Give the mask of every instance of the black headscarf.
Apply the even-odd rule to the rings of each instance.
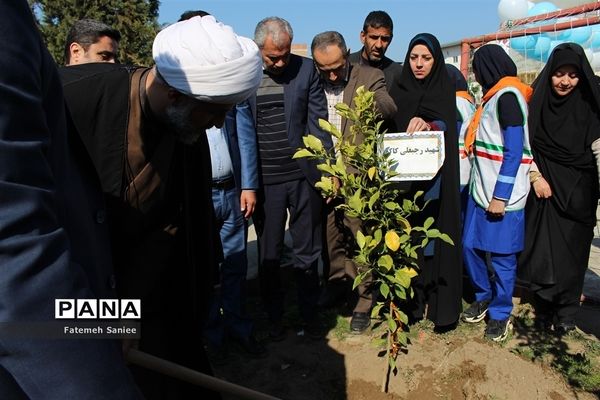
[[[400,81],[389,91],[399,110],[394,120],[397,130],[401,132],[405,130],[411,118],[420,117],[427,121],[442,121],[446,124],[445,139],[445,160],[439,174],[441,178],[440,197],[429,204],[420,216],[423,220],[429,216],[433,216],[438,229],[451,237],[454,242],[453,246],[436,239],[434,254],[431,260],[427,262],[426,273],[419,276],[420,284],[427,288],[428,296],[428,308],[427,317],[439,326],[449,325],[457,321],[461,308],[462,280],[462,259],[459,184],[459,164],[458,141],[456,130],[456,100],[455,87],[447,72],[441,47],[435,36],[423,32],[411,39]],[[434,59],[430,74],[422,80],[416,79],[410,67],[410,53],[417,44],[426,45]],[[428,191],[435,180],[414,183],[407,197],[412,199],[412,194],[418,190]]]
[[[537,153],[560,164],[576,166],[583,168],[595,168],[593,161],[593,155],[590,149],[591,143],[600,137],[600,88],[582,47],[574,43],[565,43],[557,46],[553,51],[546,65],[534,82],[534,94],[530,104],[530,112],[529,116],[530,134],[535,159]],[[556,69],[566,65],[572,65],[577,68],[579,75],[579,81],[576,87],[566,96],[557,96],[552,87],[551,78]]]
[[[453,83],[454,83],[455,91],[468,91],[467,81],[465,79],[463,75],[458,68],[451,64],[446,64],[446,68],[449,75]]]
[[[480,48],[475,52],[472,63],[473,70],[477,81],[481,84],[484,93],[493,87],[501,78],[509,76],[517,76],[517,68],[515,64],[503,48],[498,45],[492,44],[488,44]]]
[[[447,127],[451,124],[454,125],[455,116],[455,89],[446,69],[440,44],[436,37],[428,33],[422,33],[415,36],[411,41],[405,59],[404,67],[397,87],[393,88],[390,92],[398,107],[398,112],[394,119],[397,131],[404,131],[413,117],[420,117],[429,122],[436,120],[444,121]],[[416,79],[410,67],[410,54],[413,48],[419,44],[427,47],[433,56],[434,61],[431,71],[428,76],[423,79]]]

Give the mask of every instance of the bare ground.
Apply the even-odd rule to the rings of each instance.
[[[353,335],[348,332],[349,317],[341,317],[332,312],[324,314],[330,331],[325,339],[313,340],[297,334],[294,329],[293,314],[288,320],[290,327],[286,340],[276,343],[267,342],[268,356],[262,359],[251,359],[234,350],[226,362],[214,366],[216,376],[283,399],[296,400],[378,400],[401,399],[421,400],[438,399],[503,399],[507,400],[540,399],[564,400],[569,399],[597,399],[600,392],[600,327],[600,307],[593,305],[584,307],[580,325],[587,333],[581,331],[573,337],[560,338],[536,332],[531,326],[531,309],[526,305],[516,307],[515,329],[508,341],[500,345],[483,339],[484,324],[476,325],[460,324],[456,330],[443,334],[434,333],[427,321],[411,327],[411,342],[406,352],[398,358],[398,373],[389,377],[388,393],[381,393],[381,386],[385,371],[385,359],[378,357],[381,332],[373,329],[364,335]],[[582,368],[585,382],[593,382],[581,388],[581,381],[566,382],[564,371],[586,360],[593,362],[589,368]],[[266,321],[257,314],[259,334],[266,326]]]

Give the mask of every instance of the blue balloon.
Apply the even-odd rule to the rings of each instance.
[[[552,40],[550,43],[550,45],[548,53],[550,54],[554,49],[554,48],[560,44],[564,43],[564,41],[560,40]]]
[[[523,36],[510,39],[510,47],[517,51],[530,50],[535,48],[539,35],[532,35],[528,36]]]
[[[593,31],[592,34],[591,38],[590,47],[594,50],[599,49],[600,47],[600,31]]]
[[[592,31],[591,27],[587,26],[582,26],[584,27],[580,27],[571,29],[571,34],[569,40],[569,41],[574,42],[581,45],[585,44],[590,38]]]
[[[551,39],[547,37],[540,37],[537,41],[533,52],[533,56],[537,59],[542,59],[547,58],[550,49],[551,43]]]
[[[545,14],[559,10],[560,9],[553,4],[549,2],[541,2],[536,4],[532,7],[532,8],[528,10],[528,16],[534,16],[538,15]]]
[[[560,35],[558,35],[558,39],[564,41],[572,41],[571,38],[571,34],[572,36],[573,29],[567,29],[561,32],[560,31]]]

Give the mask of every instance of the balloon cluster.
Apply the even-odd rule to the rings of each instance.
[[[593,25],[568,29],[560,31],[523,36],[510,39],[510,47],[526,57],[546,62],[551,52],[558,44],[566,42],[574,42],[579,44],[583,47],[592,66],[596,70],[600,69],[600,25]],[[554,12],[566,8],[573,7],[590,2],[590,0],[556,0],[550,1],[506,0],[500,0],[498,7],[498,13],[501,21],[520,19]],[[554,23],[569,22],[570,18],[566,17],[553,20],[542,21],[522,26],[528,28]]]

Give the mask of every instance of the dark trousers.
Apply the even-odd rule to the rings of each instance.
[[[258,236],[259,248],[259,270],[262,298],[271,323],[281,321],[284,310],[284,293],[281,282],[280,262],[284,241],[285,226],[288,210],[290,215],[289,228],[293,243],[294,273],[297,285],[299,310],[303,319],[308,322],[315,318],[319,292],[318,261],[321,251],[321,226],[322,200],[319,193],[304,179],[264,186],[261,199],[253,217]]]
[[[329,262],[328,284],[335,285],[352,286],[355,278],[358,274],[358,270],[357,266],[352,259],[356,250],[356,242],[355,235],[361,228],[361,223],[360,219],[346,216],[342,210],[336,210],[335,206],[339,203],[335,202],[326,205],[327,214],[326,227],[326,245]],[[373,303],[373,295],[371,291],[372,278],[369,274],[357,288],[358,300],[354,308],[353,312],[369,312]]]

